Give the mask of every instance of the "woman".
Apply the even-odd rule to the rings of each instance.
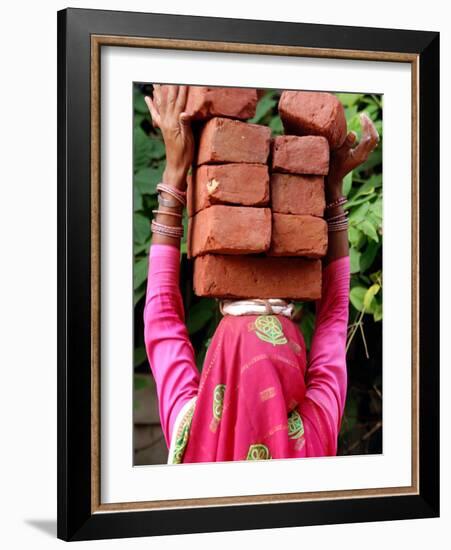
[[[350,272],[346,215],[343,209],[342,183],[345,175],[366,160],[378,141],[378,133],[367,115],[361,116],[362,138],[357,145],[355,133],[349,133],[342,147],[331,154],[330,169],[326,181],[326,215],[329,231],[328,251],[323,261],[322,298],[316,302],[316,323],[308,358],[301,331],[291,319],[291,305],[279,300],[222,301],[221,310],[224,314],[213,336],[200,375],[196,367],[194,351],[184,321],[184,311],[179,286],[181,220],[186,189],[186,177],[193,160],[194,141],[189,118],[184,112],[188,86],[155,85],[153,99],[145,97],[154,125],[161,129],[166,147],[166,165],[163,177],[164,186],[159,185],[159,208],[152,223],[153,235],[149,256],[149,269],[144,317],[146,350],[157,388],[162,429],[169,449],[168,463],[287,458],[336,455],[337,440],[345,403],[347,378],[345,353],[348,313]]]

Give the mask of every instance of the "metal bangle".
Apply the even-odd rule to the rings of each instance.
[[[152,219],[151,228],[152,232],[174,237],[182,237],[184,233],[184,229],[183,226],[171,226],[159,223]]]
[[[327,210],[336,207],[341,206],[347,202],[347,198],[343,196],[342,196],[330,203],[325,206],[325,210]]]
[[[152,210],[152,213],[157,214],[163,214],[179,218],[182,218],[182,214],[180,213],[167,211],[156,209],[158,210]]]
[[[340,221],[343,219],[347,219],[347,212],[345,212],[337,215],[325,218],[328,223],[336,221]]]
[[[167,192],[176,194],[184,198],[186,197],[186,191],[182,191],[179,189],[170,185],[163,183],[165,182],[160,182],[157,186],[157,190],[161,189],[163,191],[167,191]]]
[[[179,202],[184,206],[185,206],[186,202],[186,193],[180,192],[174,188],[161,183],[159,183],[156,188],[159,193],[164,192],[170,195],[171,195]]]
[[[328,231],[330,232],[334,232],[338,231],[347,230],[349,226],[350,225],[346,222],[344,223],[342,223],[328,226]]]
[[[180,201],[176,200],[166,199],[159,194],[158,195],[158,203],[163,206],[168,207],[178,207],[181,205]]]

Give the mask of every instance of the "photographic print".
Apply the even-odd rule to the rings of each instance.
[[[58,318],[58,537],[76,540],[434,517],[439,514],[438,429],[438,249],[438,34],[431,32],[91,10],[66,9],[58,13]]]
[[[383,176],[382,172],[383,94],[168,85],[133,83],[134,358],[134,465],[372,454],[382,453],[382,214]],[[158,221],[155,251],[154,268],[149,270],[149,251],[153,245],[151,220]],[[171,195],[173,185],[183,194],[180,199]],[[181,237],[169,233],[181,227]]]

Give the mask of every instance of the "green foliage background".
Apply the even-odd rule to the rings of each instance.
[[[381,330],[382,312],[382,148],[383,142],[382,119],[382,96],[370,94],[337,93],[344,107],[349,131],[355,130],[360,138],[359,113],[364,111],[372,118],[379,133],[380,142],[367,161],[346,177],[343,189],[349,201],[345,206],[349,213],[349,238],[351,267],[350,318],[347,347],[348,357],[348,391],[346,407],[339,444],[340,454],[381,453],[382,418],[382,334]],[[147,254],[150,246],[152,209],[158,208],[156,186],[161,179],[165,163],[165,150],[160,131],[151,125],[144,95],[151,94],[152,86],[147,84],[134,84],[133,154],[134,170],[133,186],[134,200],[134,273],[135,339],[134,362],[136,372],[149,372],[143,341],[142,311],[147,279]],[[190,263],[186,258],[186,241],[184,237],[181,245],[182,257],[181,268],[187,282],[182,290],[186,311],[187,327],[197,353],[197,362],[200,369],[210,341],[220,317],[216,300],[195,297],[191,291]],[[250,122],[268,125],[274,135],[283,134],[283,128],[277,109],[280,91],[268,89],[259,101],[255,117]],[[300,312],[300,325],[309,348],[314,325],[314,303],[298,304]],[[183,222],[187,228],[186,212]]]

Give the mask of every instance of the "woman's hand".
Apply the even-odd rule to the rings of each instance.
[[[343,178],[354,169],[365,162],[370,154],[378,144],[379,140],[379,135],[373,123],[366,113],[361,113],[360,120],[362,131],[360,143],[356,144],[357,137],[355,132],[350,132],[347,136],[342,146],[336,150],[331,152],[329,173],[326,179],[326,198],[327,202],[331,202],[342,195],[342,190]]]
[[[146,95],[145,100],[151,115],[153,125],[161,129],[166,149],[166,167],[163,176],[163,182],[175,186],[183,190],[186,188],[186,177],[193,160],[194,142],[190,118],[184,111],[186,105],[188,86],[164,85],[154,84],[153,99]]]
[[[326,202],[331,203],[340,198],[342,195],[343,178],[351,171],[366,161],[369,155],[378,144],[379,138],[376,128],[370,118],[364,112],[360,116],[362,131],[360,143],[356,144],[356,135],[353,131],[348,134],[343,145],[338,149],[331,152],[329,173],[325,180]],[[327,254],[324,260],[325,266],[336,259],[349,255],[349,250],[348,235],[347,231],[342,230],[340,231],[329,231],[328,236],[328,247]],[[328,218],[335,218],[346,215],[342,204],[331,208],[327,212]]]

